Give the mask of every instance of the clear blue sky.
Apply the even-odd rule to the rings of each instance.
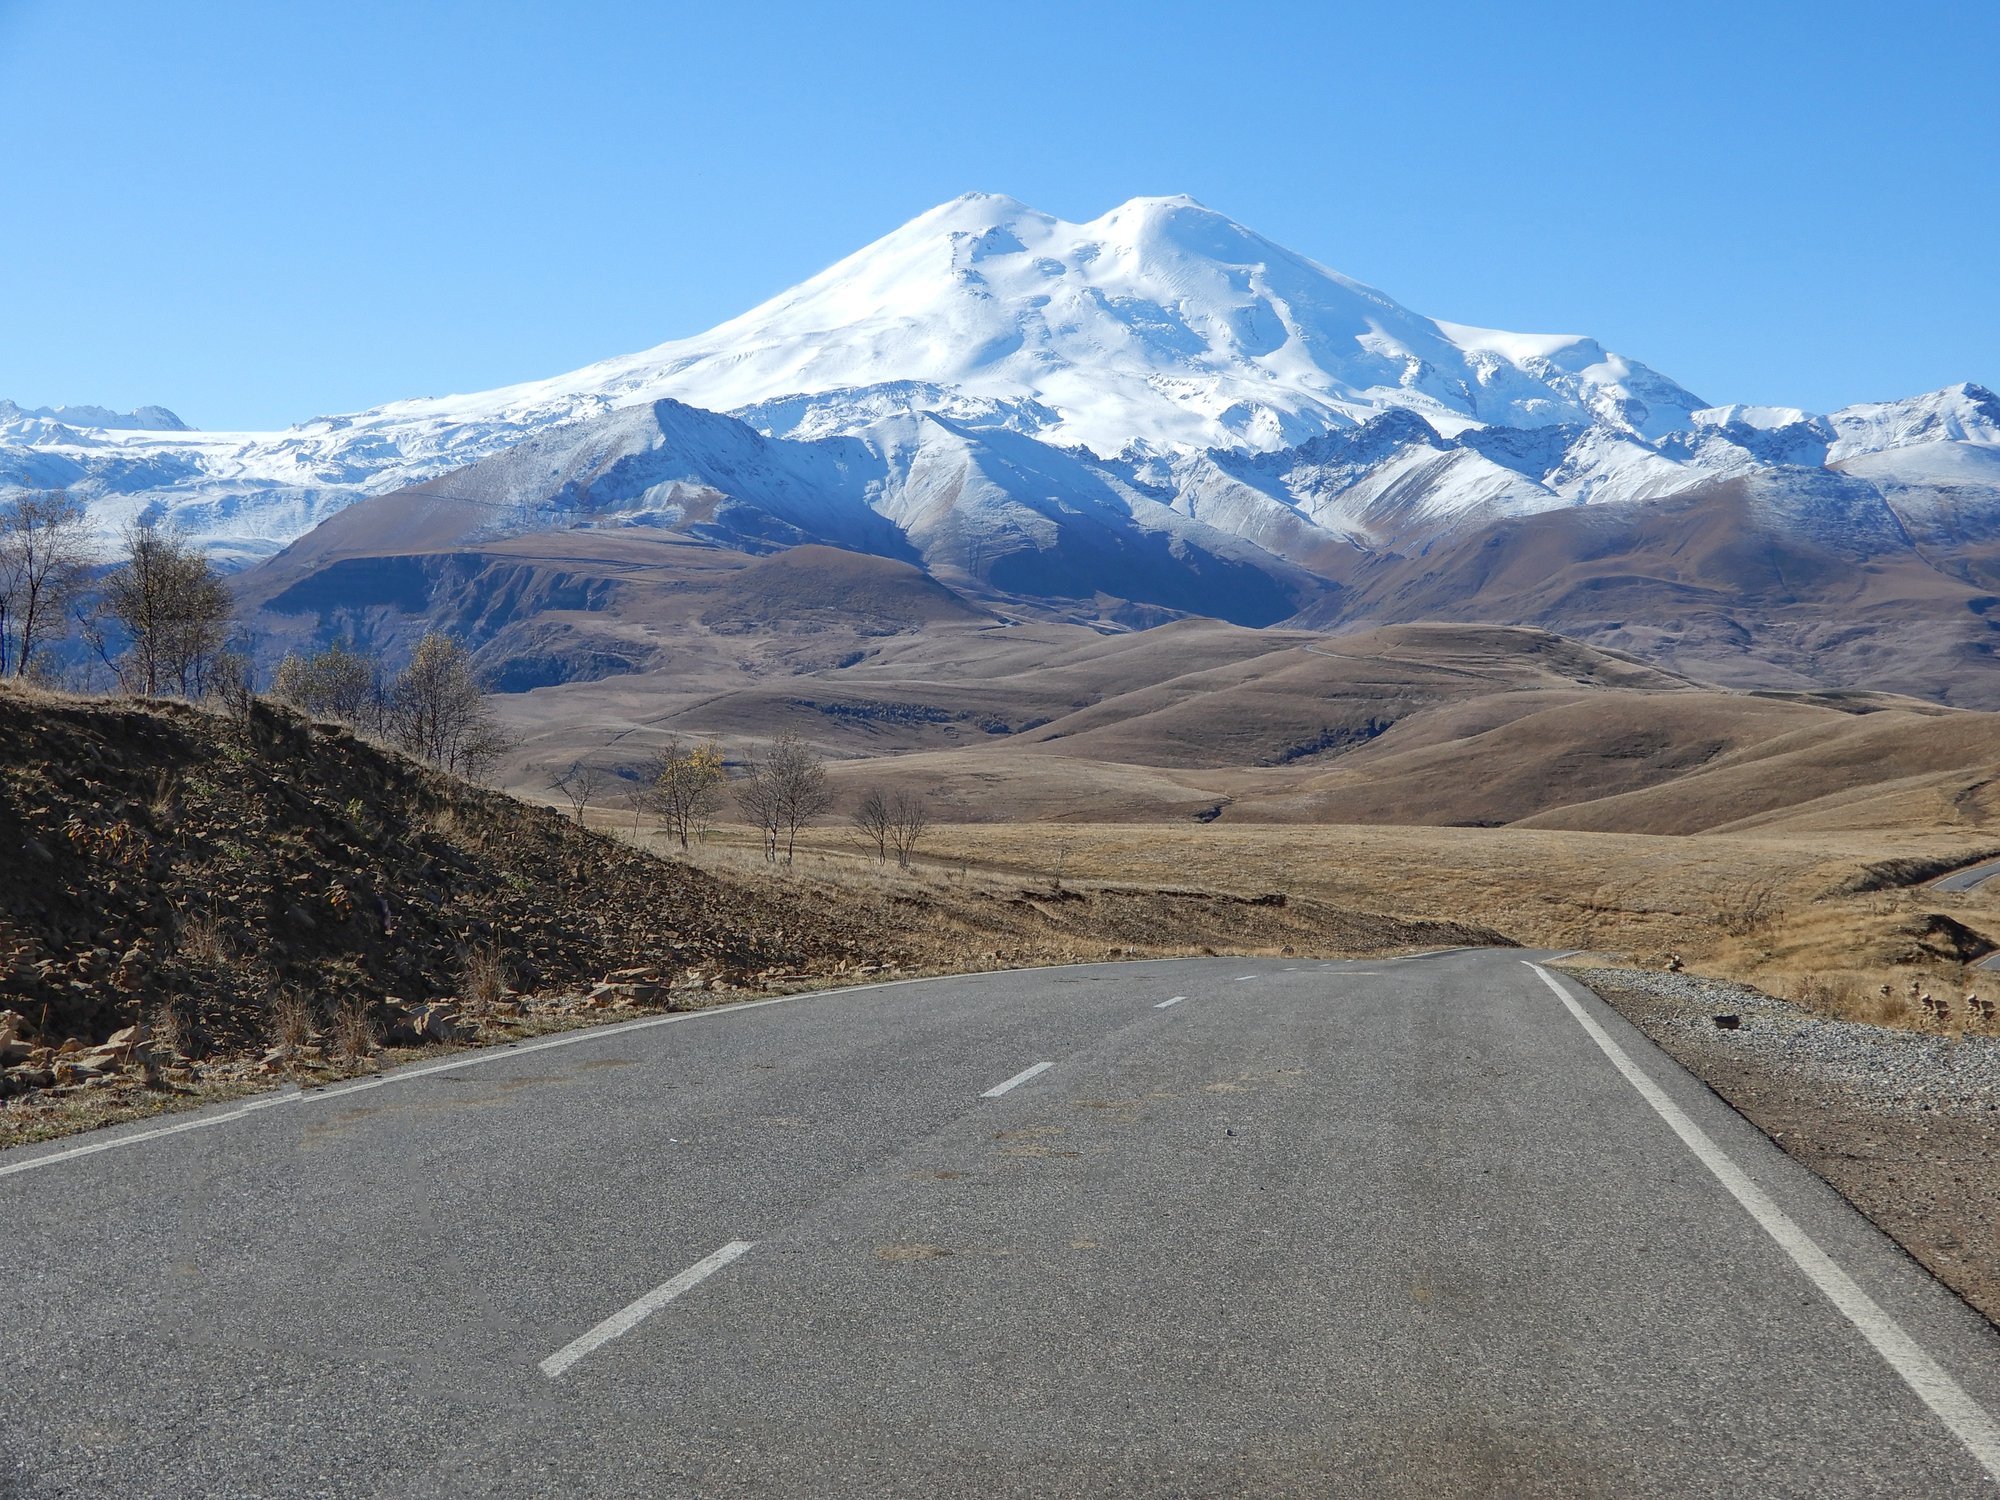
[[[2000,375],[2000,6],[1984,3],[1373,3],[844,3],[563,4],[0,0],[0,394],[26,404],[162,402],[204,428],[280,426],[321,413],[547,375],[702,329],[791,284],[935,203],[971,189],[1005,192],[1070,219],[1090,218],[1132,195],[1182,191],[1433,316],[1525,331],[1589,332],[1709,398],[1828,407]]]

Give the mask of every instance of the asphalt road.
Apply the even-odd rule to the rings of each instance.
[[[1368,964],[1226,959],[1082,967],[892,985],[572,1034],[326,1090],[0,1154],[0,1496],[1945,1496],[1994,1494],[2000,1455],[2000,1336],[1596,999],[1505,952],[1479,950]]]
[[[1931,888],[1944,892],[1960,892],[1970,890],[2000,875],[2000,859],[1977,864],[1953,871],[1934,880]]]

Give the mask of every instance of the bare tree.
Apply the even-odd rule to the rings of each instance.
[[[648,804],[658,812],[670,833],[686,851],[692,840],[704,837],[721,808],[726,778],[722,746],[712,738],[690,747],[676,737],[646,763]]]
[[[423,636],[404,671],[395,680],[388,693],[389,730],[400,748],[455,774],[475,779],[495,761],[508,745],[486,702],[486,694],[463,646],[448,635],[433,631]]]
[[[775,779],[764,762],[752,759],[747,775],[736,787],[736,801],[745,817],[759,832],[766,862],[775,862],[783,824],[780,796]]]
[[[358,728],[380,726],[384,702],[380,663],[373,654],[339,641],[302,656],[289,652],[279,663],[272,681],[272,695],[315,718],[337,720]]]
[[[60,490],[24,493],[0,504],[0,675],[27,676],[38,645],[60,630],[94,556],[84,505]]]
[[[927,800],[919,794],[899,791],[890,803],[887,837],[895,851],[900,869],[909,869],[915,849],[929,830],[931,818]]]
[[[114,668],[127,691],[149,696],[171,691],[191,700],[205,695],[213,668],[227,646],[234,603],[209,561],[182,538],[144,522],[125,528],[125,558],[104,578],[100,608],[121,628],[127,643]]]
[[[787,732],[776,740],[763,757],[753,762],[750,777],[739,792],[738,802],[763,832],[767,859],[775,859],[782,841],[786,866],[792,864],[798,832],[828,809],[833,801],[823,761],[802,738]]]
[[[245,724],[249,722],[256,699],[253,655],[244,643],[240,642],[219,654],[213,670],[211,685],[229,716]]]
[[[546,773],[546,784],[550,789],[559,793],[570,803],[578,827],[584,826],[584,812],[603,785],[603,773],[596,767],[579,758],[561,769],[549,769]]]
[[[889,847],[892,816],[889,801],[879,789],[870,789],[856,806],[850,815],[851,825],[878,848],[878,862],[886,862]]]

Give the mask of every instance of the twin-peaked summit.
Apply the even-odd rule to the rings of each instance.
[[[1136,198],[1085,224],[1071,223],[999,195],[969,194],[933,209],[781,295],[706,333],[577,372],[572,386],[623,400],[667,397],[739,414],[777,436],[820,436],[914,405],[1110,456],[1134,448],[1281,448],[1396,406],[1414,409],[1447,435],[1471,425],[1606,424],[1652,437],[1683,427],[1703,402],[1666,378],[1583,337],[1515,334],[1440,322],[1289,250],[1184,196]]]

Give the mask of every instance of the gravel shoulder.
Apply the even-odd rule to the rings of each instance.
[[[2000,1037],[1906,1032],[1821,1017],[1745,986],[1689,975],[1619,968],[1565,967],[1804,1165],[1808,1166],[1989,1320],[2000,1323],[2000,1074]]]

